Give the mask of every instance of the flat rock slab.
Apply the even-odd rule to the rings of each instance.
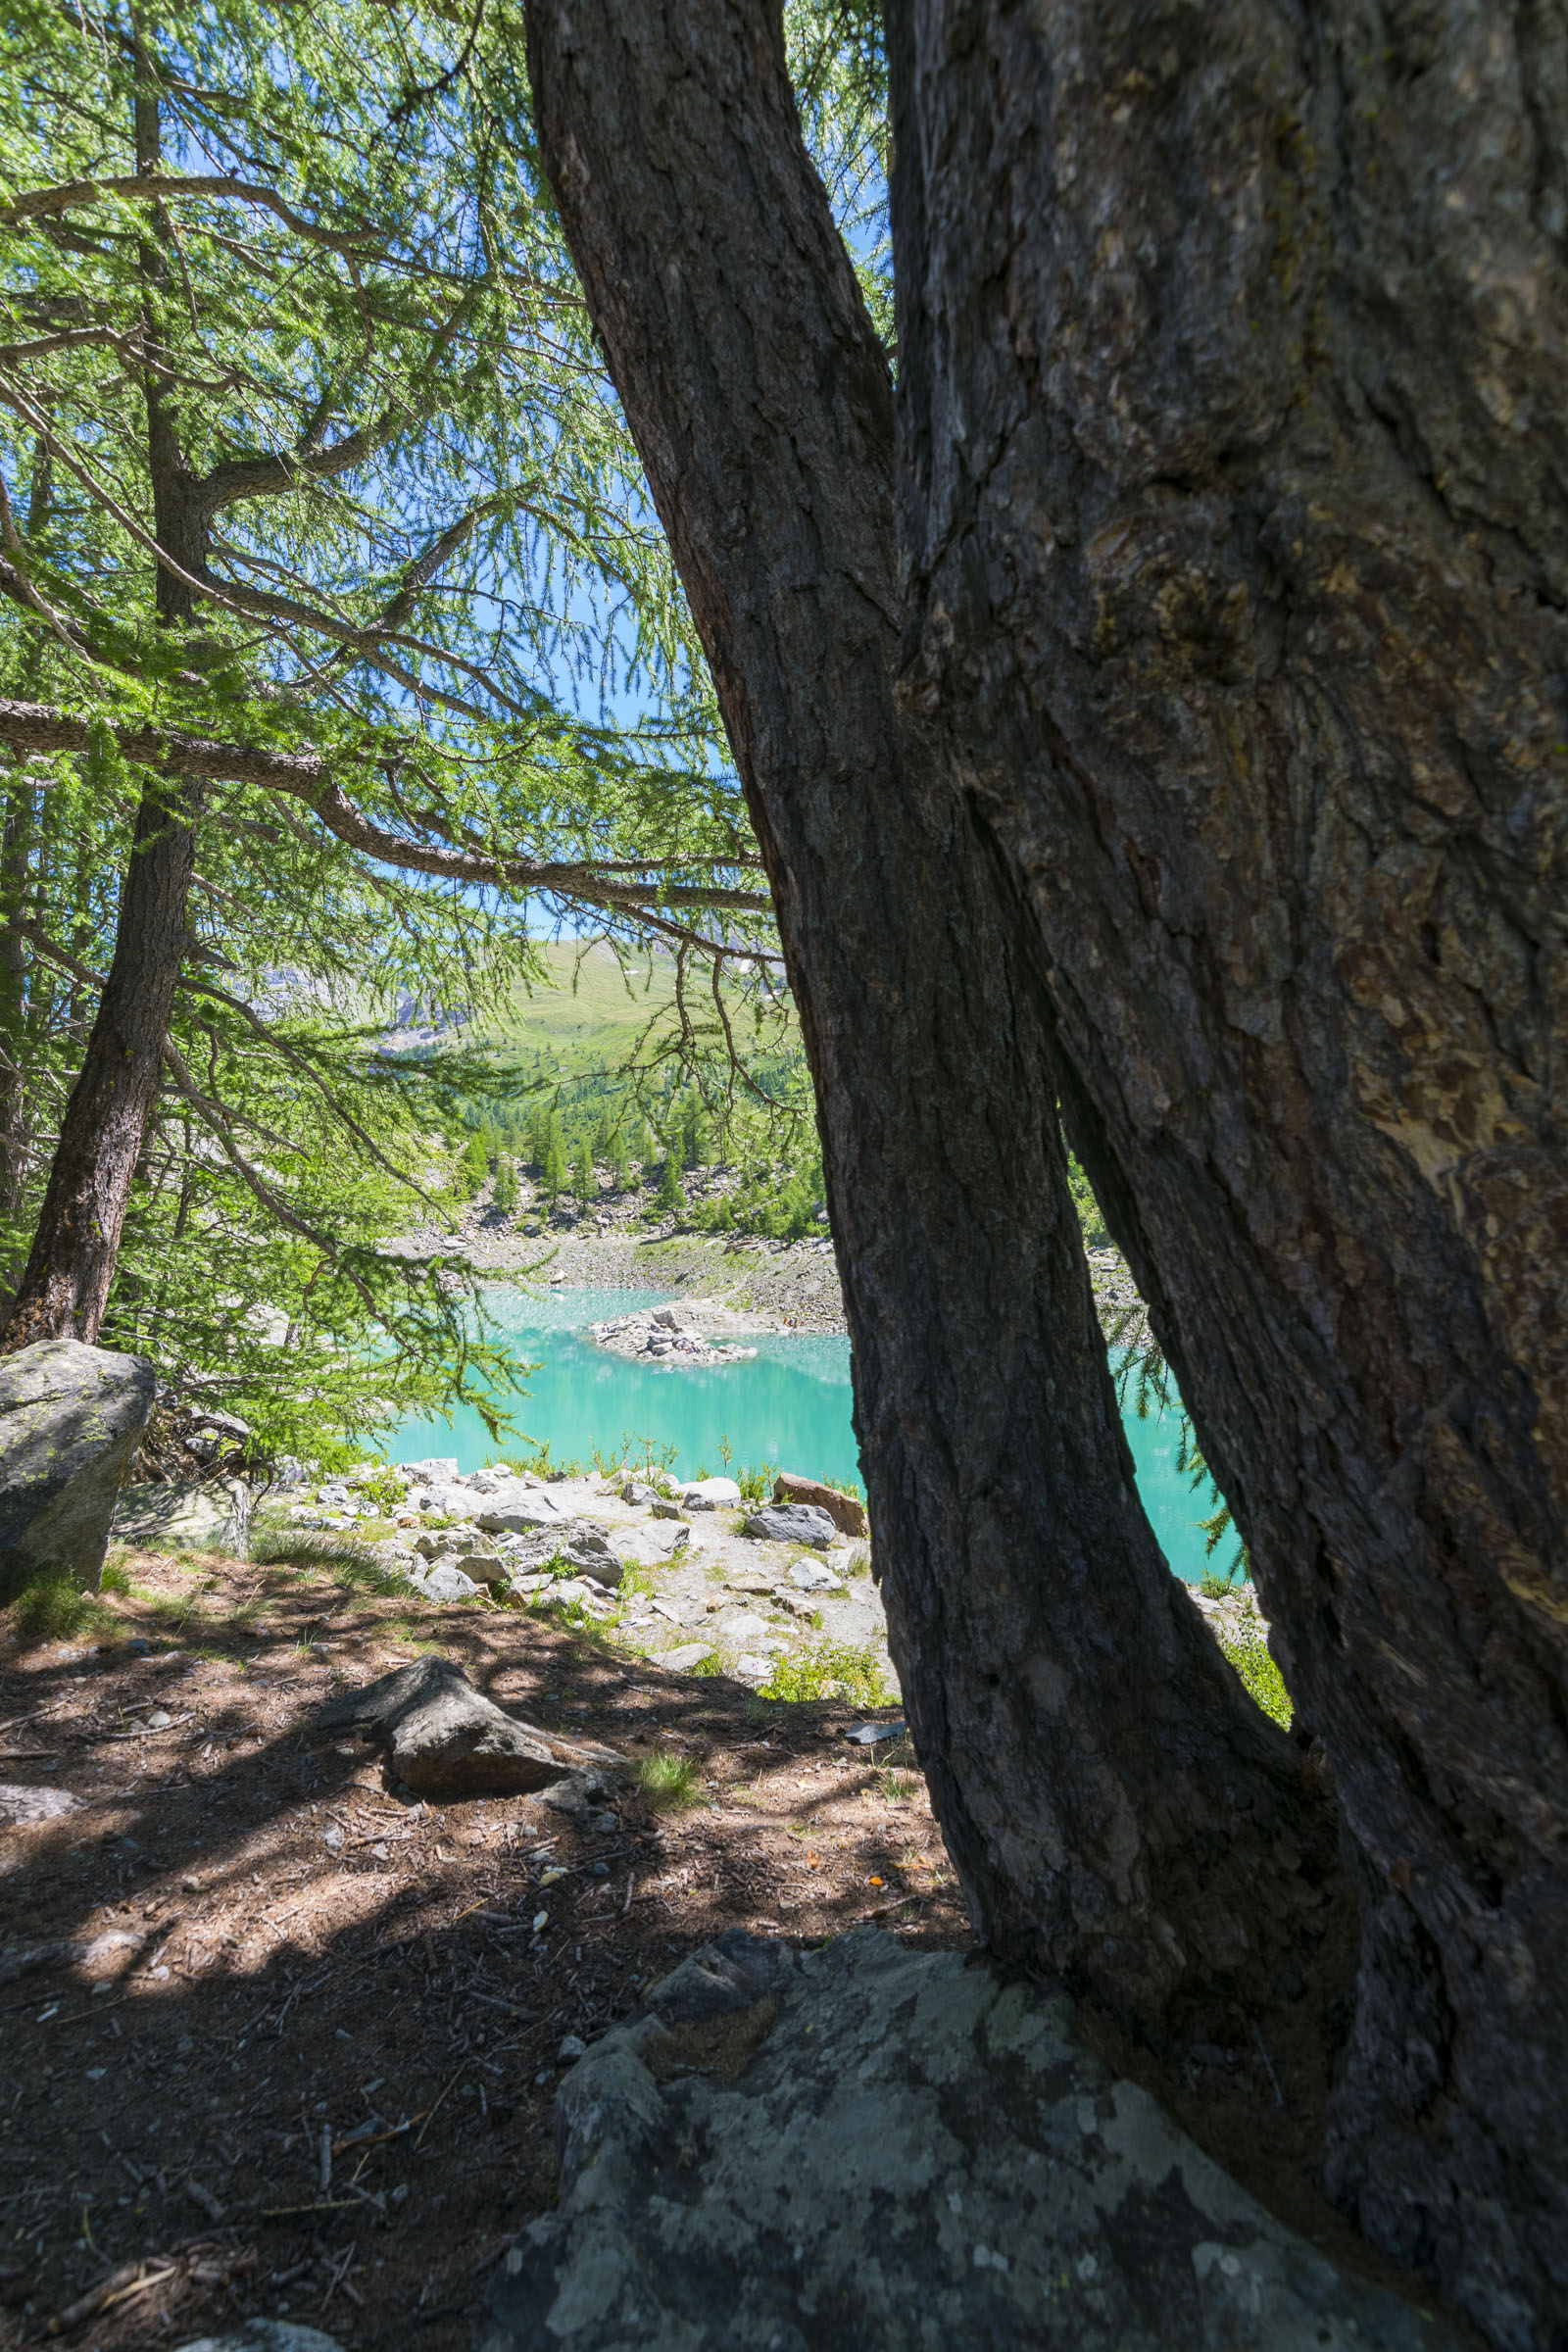
[[[239,1480],[135,1485],[122,1489],[114,1511],[113,1532],[116,1539],[126,1543],[221,1551],[240,1558],[247,1556],[252,1503],[250,1490]]]
[[[37,1343],[0,1361],[0,1595],[38,1569],[59,1568],[92,1589],[99,1582],[118,1492],[145,1424],[156,1385],[155,1368],[144,1359],[62,1339]]]
[[[884,1933],[860,1930],[811,1954],[733,1931],[689,1959],[652,1992],[642,2015],[606,2034],[576,2065],[556,2097],[560,2206],[525,2230],[494,2280],[476,2352],[1459,2352],[1459,2339],[1436,2319],[1342,2271],[1274,2220],[1185,2137],[1147,2092],[1117,2078],[1073,2038],[1070,2000],[952,1953],[908,1954]]]
[[[839,1531],[826,1511],[808,1503],[776,1503],[767,1505],[747,1518],[743,1529],[746,1536],[763,1541],[800,1544],[825,1549],[835,1541]]]
[[[382,1750],[392,1775],[419,1794],[442,1797],[537,1792],[574,1774],[628,1775],[621,1757],[594,1743],[566,1739],[518,1721],[477,1690],[455,1662],[428,1654],[328,1703],[316,1717],[317,1729],[327,1731],[354,1728]]]

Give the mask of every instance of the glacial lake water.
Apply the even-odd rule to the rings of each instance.
[[[708,1368],[670,1368],[637,1363],[598,1348],[583,1335],[588,1324],[658,1303],[665,1294],[639,1290],[558,1290],[534,1297],[502,1285],[487,1293],[487,1305],[499,1333],[521,1362],[535,1365],[516,1409],[517,1425],[535,1446],[548,1445],[555,1460],[588,1459],[595,1447],[610,1458],[673,1446],[676,1471],[688,1476],[721,1471],[721,1442],[727,1441],[733,1464],[760,1463],[839,1480],[858,1479],[861,1471],[851,1421],[850,1342],[840,1336],[799,1335],[758,1338],[755,1360]],[[1129,1405],[1124,1422],[1146,1509],[1174,1573],[1196,1583],[1205,1566],[1204,1538],[1195,1522],[1212,1506],[1176,1467],[1181,1425],[1174,1410],[1140,1421]],[[412,1419],[381,1435],[380,1450],[393,1459],[455,1455],[463,1472],[480,1467],[497,1449],[476,1410],[464,1406],[449,1421]]]

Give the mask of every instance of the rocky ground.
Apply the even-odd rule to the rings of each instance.
[[[340,1481],[292,1489],[259,1513],[252,1542],[259,1552],[298,1541],[352,1539],[378,1569],[414,1583],[413,1598],[563,1609],[624,1650],[697,1675],[724,1672],[785,1695],[820,1694],[831,1683],[871,1699],[897,1698],[880,1594],[870,1575],[869,1546],[824,1524],[821,1543],[766,1540],[747,1531],[758,1506],[742,1502],[735,1482],[720,1478],[681,1489],[628,1464],[612,1475],[543,1480],[500,1466],[458,1477],[454,1462],[434,1460],[417,1466],[369,1465]],[[168,1505],[189,1524],[188,1506],[182,1494]],[[157,1490],[134,1490],[138,1506]]]

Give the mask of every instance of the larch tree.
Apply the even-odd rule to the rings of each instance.
[[[1273,1959],[1316,1934],[1336,1892],[1324,1843],[1337,1818],[1360,1903],[1356,2005],[1324,2150],[1328,2184],[1378,2247],[1432,2274],[1507,2352],[1559,2346],[1568,2299],[1568,1404],[1564,693],[1565,50],[1550,12],[1457,0],[1415,11],[1367,4],[898,1],[889,9],[898,389],[802,140],[777,9],[766,0],[529,0],[528,40],[542,156],[705,647],[770,876],[818,1091],[825,1169],[855,1348],[857,1411],[897,1661],[937,1807],[981,1932],[1169,2040],[1195,1981],[1234,1975],[1265,2006]],[[1300,1720],[1331,1765],[1336,1800],[1240,1713],[1162,1571],[1115,1430],[1056,1129],[1058,1100],[1246,1538]]]
[[[9,1349],[62,1332],[149,1351],[169,1378],[253,1419],[270,1392],[285,1424],[298,1397],[359,1425],[380,1392],[427,1402],[472,1359],[450,1268],[377,1248],[429,1205],[432,1149],[465,1073],[391,1062],[375,1046],[402,1000],[474,1012],[530,971],[528,935],[565,914],[583,937],[686,955],[692,972],[741,974],[775,946],[742,801],[723,761],[678,592],[550,211],[495,127],[520,65],[445,21],[368,7],[297,14],[231,0],[160,12],[21,7],[0,33],[0,1277]]]

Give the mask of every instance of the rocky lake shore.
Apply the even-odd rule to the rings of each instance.
[[[750,1237],[680,1232],[668,1221],[659,1229],[562,1214],[539,1233],[529,1233],[482,1203],[469,1208],[451,1231],[431,1225],[410,1230],[398,1246],[409,1253],[455,1252],[492,1280],[524,1282],[539,1288],[668,1290],[679,1306],[700,1298],[711,1330],[727,1338],[785,1332],[843,1334],[848,1330],[832,1243],[821,1239],[782,1242]],[[1148,1345],[1146,1310],[1119,1250],[1103,1249],[1088,1251],[1090,1272],[1102,1326],[1128,1348]]]

